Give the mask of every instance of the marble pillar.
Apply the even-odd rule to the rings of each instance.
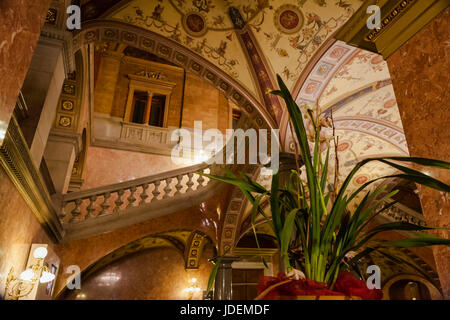
[[[224,256],[221,261],[216,275],[215,281],[214,296],[214,300],[232,300],[232,263],[238,260],[238,257],[230,256]]]
[[[69,185],[73,167],[76,156],[78,154],[81,147],[81,135],[69,132],[65,133],[52,130],[49,135],[44,155],[45,160],[56,191],[59,195],[67,192]]]
[[[450,107],[449,103],[450,83],[449,71],[450,67],[450,59],[448,41],[449,20],[450,10],[449,8],[439,15],[391,56],[387,60],[409,150],[411,156],[432,158],[446,161],[450,161]],[[432,189],[419,186],[419,194],[424,216],[429,226],[450,228],[450,195]],[[436,245],[433,250],[437,268],[444,296],[450,300],[450,248]],[[448,184],[450,183],[450,175],[449,171],[427,170],[428,173]],[[449,238],[450,234],[449,230],[441,230],[434,233],[444,238]]]
[[[0,3],[0,71],[1,76],[0,79],[0,144],[2,144],[7,127],[17,99],[18,95],[31,61],[36,44],[50,4],[50,0],[34,1],[36,0],[2,0]]]
[[[279,179],[279,187],[285,188],[288,185],[292,170],[296,170],[297,168],[296,163],[295,154],[286,152],[281,152],[279,156],[279,169],[278,173]],[[278,253],[278,272],[287,273],[286,265],[284,259],[285,258]],[[301,166],[300,162],[298,166]]]
[[[39,41],[34,54],[22,88],[22,92],[25,100],[30,110],[30,116],[20,122],[20,126],[31,152],[32,159],[36,167],[39,168],[49,134],[54,122],[59,98],[64,81],[66,72],[64,67],[63,48],[63,41],[41,37]]]

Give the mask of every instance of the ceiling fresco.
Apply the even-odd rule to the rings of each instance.
[[[304,81],[295,101],[300,105],[306,105],[315,110],[319,110],[325,116],[333,116],[336,137],[338,138],[339,178],[342,182],[356,163],[366,158],[384,156],[407,156],[409,153],[387,64],[380,55],[351,47],[342,42],[337,41],[323,54]],[[383,176],[394,174],[396,170],[377,162],[371,162],[361,168],[350,185],[350,191],[355,190],[367,181]],[[285,143],[291,151],[296,150],[288,127]],[[331,159],[334,159],[334,142],[330,140],[331,150]],[[359,198],[357,197],[350,206],[355,206]],[[367,190],[377,187],[376,182]],[[331,138],[331,130],[326,134]],[[334,160],[331,164],[334,173]],[[328,183],[333,183],[333,176]]]
[[[269,1],[271,7],[264,9],[251,21],[250,25],[259,44],[273,72],[281,75],[289,88],[293,87],[310,60],[325,41],[331,37],[334,32],[346,22],[361,5],[363,1],[355,0],[336,1],[332,0],[321,1],[301,0],[289,0],[287,1]]]
[[[382,56],[363,50],[357,49],[348,61],[340,67],[340,69],[336,72],[324,91],[321,95],[318,102],[321,107],[327,107],[342,99],[342,94],[348,93],[350,88],[354,91],[364,88],[376,83],[390,78],[390,76],[386,61],[383,60]]]
[[[316,52],[333,33],[349,19],[363,2],[359,0],[292,0],[288,1],[270,0],[252,0],[248,1],[232,0],[213,1],[209,0],[160,0],[156,1],[134,0],[126,3],[105,18],[122,21],[160,34],[179,43],[219,67],[242,85],[256,98],[262,101],[262,95],[252,69],[247,57],[248,53],[243,49],[235,28],[229,14],[230,7],[237,8],[242,19],[241,23],[251,30],[258,44],[260,53],[264,58],[272,78],[277,74],[282,75],[288,86],[292,88],[302,72]]]
[[[226,14],[225,2],[219,1],[209,1],[207,7],[196,7],[193,1],[186,1],[164,0],[160,1],[134,0],[112,14],[110,18],[128,23],[154,32],[162,35],[181,44],[195,53],[203,57],[221,69],[236,80],[251,93],[257,100],[260,96],[254,81],[244,53],[240,47],[239,42],[234,33],[231,21]]]

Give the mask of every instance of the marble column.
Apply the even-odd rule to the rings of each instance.
[[[44,157],[52,179],[55,189],[58,194],[63,194],[67,192],[69,185],[73,167],[76,156],[78,154],[81,147],[81,135],[69,132],[59,132],[53,129],[50,133],[45,150]]]
[[[295,154],[286,152],[280,152],[279,159],[279,169],[278,173],[279,179],[279,186],[284,188],[288,185],[292,170],[296,170],[297,166],[296,165]],[[286,273],[287,272],[285,263],[283,258],[279,253],[278,255],[279,259],[278,263],[278,272]],[[301,166],[301,164],[298,165]]]
[[[439,15],[391,56],[387,60],[409,150],[411,156],[432,158],[446,161],[450,161],[450,108],[449,104],[450,80],[448,70],[450,70],[450,62],[448,38],[450,8]],[[419,186],[419,194],[424,216],[429,226],[450,228],[450,195],[432,189]],[[450,248],[436,245],[433,250],[437,268],[444,296],[450,300]],[[448,184],[450,183],[450,172],[441,170],[427,170],[428,173]],[[444,238],[449,238],[450,234],[449,230],[440,230],[433,233]]]
[[[50,0],[34,1],[36,0],[2,0],[0,3],[0,73],[2,76],[0,78],[0,144],[2,144],[8,124],[15,106],[15,104],[31,61],[36,44],[50,4]]]
[[[232,300],[232,263],[238,260],[238,257],[230,256],[224,256],[221,261],[216,275],[215,281],[214,296],[214,300]]]
[[[59,98],[65,77],[66,72],[63,54],[63,41],[41,37],[35,51],[25,80],[22,87],[22,92],[25,100],[30,110],[30,116],[19,123],[30,150],[35,167],[39,168],[49,134],[55,120],[56,112]]]
[[[291,170],[296,170],[297,168],[296,163],[295,154],[286,152],[280,152],[279,157],[279,169],[278,173],[279,179],[279,186],[287,186],[288,183],[290,178],[291,172]],[[301,166],[301,163],[299,163],[299,166]],[[298,160],[301,162],[301,159]]]

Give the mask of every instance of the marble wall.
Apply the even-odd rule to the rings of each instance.
[[[194,164],[186,159],[185,163],[178,165],[171,161],[170,157],[159,155],[104,148],[90,146],[87,153],[85,172],[85,180],[81,189],[87,189],[122,182],[168,171]]]
[[[182,254],[176,249],[172,247],[168,247],[149,249],[127,256],[105,267],[82,281],[81,290],[67,291],[66,295],[62,298],[70,300],[74,299],[78,300],[91,299],[108,300],[112,299],[131,300],[184,300],[189,298],[189,294],[183,290],[190,286],[190,279],[197,278],[197,284],[201,291],[193,295],[193,300],[202,299],[202,291],[206,290],[208,280],[213,264],[207,261],[215,255],[213,249],[210,245],[203,251],[198,270],[185,270]]]
[[[227,128],[231,128],[231,109],[225,96],[222,94],[215,88],[197,76],[187,72],[186,81],[185,99],[184,101],[182,126],[191,128],[194,127],[194,121],[203,121],[202,126],[203,130],[216,128],[225,133]]]
[[[5,287],[5,280],[12,266],[17,277],[20,272],[24,270],[30,249],[31,243],[46,243],[53,247],[51,241],[41,227],[33,212],[29,208],[26,203],[13,184],[2,167],[0,165],[0,300],[3,296]]]
[[[31,0],[1,0],[0,5],[0,73],[2,76],[0,78],[0,144],[3,141],[4,135],[16,102],[21,87],[30,64],[31,60],[48,8],[50,4],[50,0],[37,1]]]
[[[450,49],[448,38],[450,7],[443,12],[398,50],[387,60],[409,150],[411,156],[426,157],[450,161],[450,107],[449,103],[450,83],[449,71],[450,67]],[[419,187],[419,194],[424,214],[428,225],[450,228],[450,196],[425,187]],[[433,248],[437,269],[445,297],[450,300],[450,248],[441,246]],[[449,184],[450,180],[450,175],[449,171],[427,170],[426,172]],[[435,231],[438,236],[449,238],[450,234],[448,230]]]

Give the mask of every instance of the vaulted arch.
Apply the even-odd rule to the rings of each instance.
[[[84,46],[92,43],[105,42],[115,42],[130,46],[153,53],[157,56],[184,68],[188,71],[196,75],[201,77],[214,86],[228,98],[232,99],[234,103],[242,109],[253,121],[255,128],[276,128],[277,126],[263,105],[247,90],[229,75],[207,60],[176,42],[153,32],[121,22],[108,20],[97,20],[95,21],[86,22],[80,32],[75,35],[73,43],[75,50],[81,49]]]

